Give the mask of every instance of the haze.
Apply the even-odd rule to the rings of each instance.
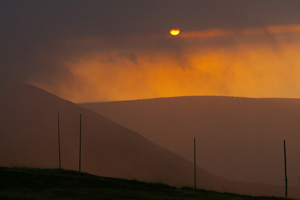
[[[207,96],[191,97],[161,98],[156,99],[80,104],[112,120],[117,123],[137,132],[152,141],[193,162],[193,140],[195,136],[197,143],[197,164],[210,172],[225,178],[236,181],[277,185],[282,185],[284,168],[283,161],[283,140],[287,140],[288,146],[287,156],[288,160],[288,166],[289,185],[299,186],[300,182],[300,163],[297,155],[300,153],[299,143],[300,137],[299,131],[300,111],[300,99],[277,99],[273,98],[267,99],[208,96]]]
[[[64,98],[75,102],[104,101],[192,95],[216,95],[258,97],[300,97],[299,70],[300,59],[298,55],[299,50],[300,16],[299,10],[300,2],[296,0],[279,1],[281,0],[256,0],[238,1],[234,0],[222,1],[188,0],[182,1],[176,0],[152,1],[148,0],[112,1],[54,1],[1,1],[0,6],[2,30],[1,35],[1,76],[25,81]],[[177,37],[170,37],[169,30],[173,28],[180,28],[181,34]]]
[[[197,150],[198,166],[197,180],[202,181],[200,188],[254,195],[283,195],[283,167],[282,140],[287,139],[290,185],[289,189],[291,197],[299,198],[299,133],[300,63],[300,0],[163,0],[159,1],[147,0],[46,0],[0,1],[0,93],[1,97],[0,108],[3,113],[0,117],[3,129],[0,135],[0,166],[57,167],[57,112],[61,115],[63,169],[77,169],[78,115],[83,113],[85,139],[83,143],[83,171],[99,175],[166,183],[177,186],[191,186],[193,182],[193,154],[190,143],[195,136],[202,146]],[[172,29],[180,29],[180,34],[174,37],[168,32]],[[260,97],[273,97],[266,100]],[[135,101],[124,100],[144,99]]]
[[[82,163],[81,168],[82,172],[86,172],[101,176],[134,179],[151,182],[165,183],[179,187],[193,185],[193,163],[174,153],[150,141],[137,133],[119,125],[99,115],[71,102],[61,99],[38,88],[14,81],[1,81],[0,88],[1,100],[0,109],[4,114],[0,116],[2,124],[2,131],[0,135],[0,166],[8,166],[58,168],[57,117],[57,113],[60,112],[61,148],[61,165],[63,169],[78,170],[79,130],[79,115],[82,114]],[[216,175],[198,166],[197,171],[197,180],[199,188],[217,191],[256,195],[282,196],[281,186],[268,185],[259,183],[247,183],[225,179]],[[289,187],[290,197],[300,198],[299,187]]]

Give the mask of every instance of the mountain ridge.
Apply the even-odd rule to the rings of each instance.
[[[81,105],[88,104],[109,103],[128,102],[146,101],[159,100],[181,99],[184,98],[207,98],[228,98],[247,99],[264,99],[269,100],[267,99],[282,100],[299,100],[300,98],[296,98],[290,97],[287,98],[283,97],[255,97],[237,96],[231,96],[213,95],[189,95],[187,96],[175,96],[157,97],[152,98],[134,99],[116,100],[95,101],[90,101],[78,102],[75,104]]]

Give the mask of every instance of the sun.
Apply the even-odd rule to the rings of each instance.
[[[179,35],[180,31],[179,29],[171,29],[170,32],[171,35],[175,36]]]

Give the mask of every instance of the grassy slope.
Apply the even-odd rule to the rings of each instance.
[[[139,182],[134,180],[126,180],[100,177],[87,174],[79,174],[78,172],[54,169],[42,169],[20,168],[14,168],[0,167],[0,199],[5,200],[12,199],[16,200],[21,199],[41,199],[45,200],[50,199],[78,199],[82,200],[87,199],[103,199],[107,200],[120,199],[161,199],[166,200],[171,199],[186,200],[201,199],[206,200],[215,199],[222,200],[259,199],[268,200],[281,198],[267,197],[254,197],[200,190],[197,191],[187,188],[180,189],[173,187],[161,184]]]

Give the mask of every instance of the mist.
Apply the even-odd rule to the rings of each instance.
[[[244,97],[271,97],[300,98],[300,57],[300,1],[296,0],[163,0],[159,1],[147,0],[46,0],[0,1],[0,79],[12,79],[17,81],[0,81],[4,127],[0,147],[10,149],[1,152],[3,166],[56,167],[56,128],[57,112],[62,116],[62,135],[64,169],[77,169],[77,151],[74,147],[78,142],[77,126],[79,113],[86,117],[84,132],[89,140],[84,140],[83,145],[87,147],[83,153],[86,160],[85,171],[98,175],[166,183],[178,186],[192,185],[192,171],[193,165],[183,153],[187,151],[173,153],[165,149],[170,147],[158,142],[159,146],[135,132],[113,122],[92,111],[87,110],[73,103],[85,102],[129,100],[162,97],[209,95]],[[278,136],[272,139],[281,142],[291,119],[297,122],[298,112],[291,106],[291,115],[282,115],[286,110],[277,110],[277,115],[272,112],[262,116],[259,111],[255,116],[251,107],[245,106],[245,112],[250,113],[250,124],[242,122],[236,126],[236,122],[242,118],[237,115],[232,116],[232,107],[225,105],[226,112],[219,114],[217,108],[222,102],[210,106],[215,112],[204,107],[207,114],[200,117],[204,125],[193,129],[198,133],[224,133],[224,127],[228,127],[228,134],[235,127],[236,136],[232,139],[238,146],[243,144],[239,133],[245,134],[245,145],[249,142],[248,138],[260,133],[275,133],[273,124],[278,124],[277,116],[281,116],[286,119],[280,129],[276,129]],[[224,173],[229,181],[217,176],[215,166],[225,169],[221,164],[206,165],[207,171],[199,169],[198,179],[207,185],[201,188],[261,195],[281,195],[281,177],[263,183],[280,185],[278,186],[248,184],[232,181],[236,176]],[[174,109],[158,122],[168,125],[165,119],[183,116],[181,112]],[[246,174],[241,172],[241,181],[251,180],[252,173]],[[180,35],[174,37],[169,34],[169,29],[180,29]],[[291,134],[290,140],[295,147],[298,136]],[[179,129],[174,126],[169,126],[181,133],[187,132],[186,128]],[[198,115],[198,111],[193,119],[195,124],[199,125]],[[262,124],[270,115],[272,120],[267,125]],[[188,141],[196,135],[183,135]],[[294,188],[295,196],[299,197],[299,189]],[[117,117],[133,111],[119,112]],[[196,113],[189,101],[187,107]],[[168,124],[184,124],[180,118],[177,122]],[[259,132],[254,130],[252,124],[257,125]],[[298,187],[298,183],[294,176],[293,184]],[[153,115],[156,120],[163,115]],[[266,108],[267,103],[256,109]],[[261,162],[269,162],[260,156]],[[174,142],[170,145],[180,149]],[[153,126],[154,122],[150,128],[165,129]],[[236,113],[242,112],[236,106]],[[225,123],[233,119],[235,123]],[[216,142],[206,142],[207,146]],[[282,163],[276,159],[276,165]],[[240,153],[238,148],[233,153]],[[275,106],[268,109],[274,111]],[[296,131],[298,123],[294,123]],[[270,179],[275,177],[270,173]],[[263,182],[262,177],[258,182]]]
[[[206,95],[231,96],[262,97],[279,97],[298,98],[300,94],[298,85],[300,85],[298,77],[300,60],[297,55],[299,48],[298,31],[271,33],[253,31],[254,33],[244,30],[245,33],[234,33],[228,30],[220,30],[216,36],[204,35],[209,31],[198,33],[192,37],[187,32],[176,38],[165,35],[159,37],[131,38],[117,42],[97,39],[73,41],[67,45],[90,48],[89,51],[82,52],[74,57],[60,61],[60,65],[68,72],[68,77],[55,78],[56,85],[51,82],[47,83],[35,77],[28,80],[33,84],[45,89],[62,97],[77,102],[122,100],[177,96]],[[97,44],[104,46],[105,50],[93,46]],[[160,47],[155,43],[156,39],[160,41]]]
[[[220,0],[209,1],[201,0],[175,1],[167,0],[156,2],[146,0],[114,1],[12,1],[0,2],[0,21],[2,25],[0,51],[2,56],[0,62],[1,77],[20,80],[33,84],[59,96],[75,102],[119,100],[191,95],[223,95],[257,97],[299,97],[298,81],[299,69],[298,51],[300,15],[298,9],[300,2],[295,0],[283,1],[276,0],[244,1],[229,0],[225,2]],[[177,37],[171,37],[168,32],[172,28],[179,28],[182,33]]]

